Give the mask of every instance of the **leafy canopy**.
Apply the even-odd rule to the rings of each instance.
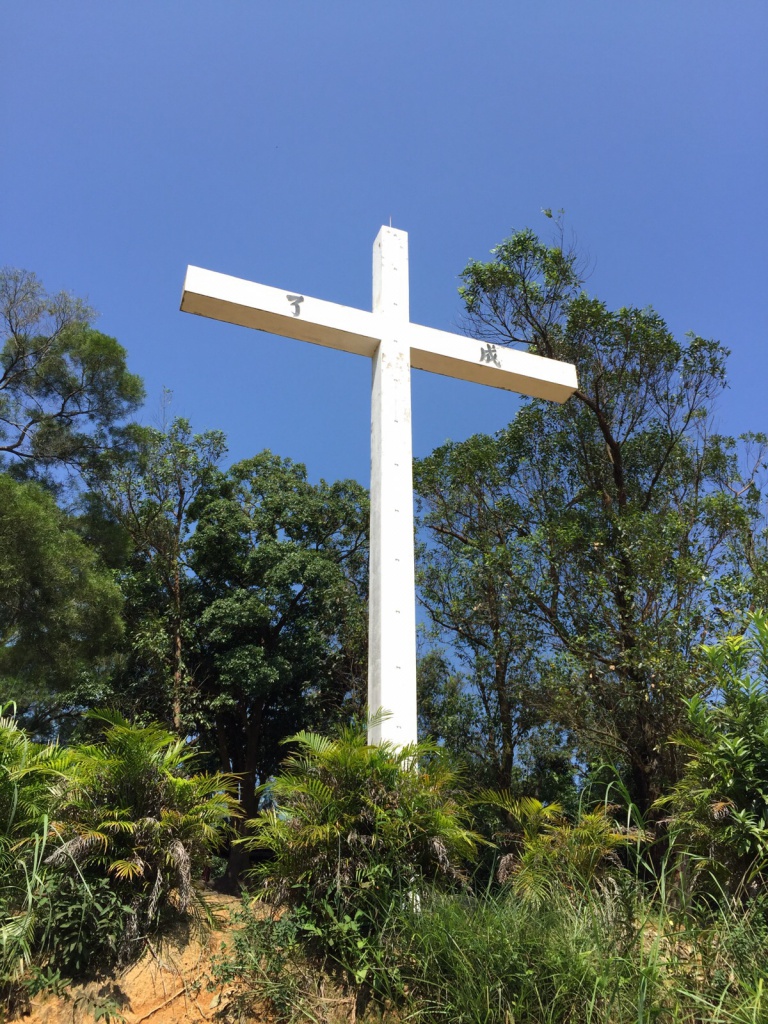
[[[54,464],[82,464],[96,451],[107,445],[113,425],[138,407],[145,395],[141,379],[126,370],[126,353],[116,340],[93,329],[94,311],[83,302],[64,293],[50,295],[33,273],[9,268],[0,269],[0,454],[30,466],[48,467]]]
[[[486,732],[496,751],[500,786],[511,786],[520,744],[548,722],[569,730],[579,744],[574,756],[611,759],[623,768],[633,799],[646,811],[679,769],[679,754],[663,741],[679,728],[684,713],[681,698],[701,690],[702,676],[694,664],[696,651],[712,620],[712,608],[740,591],[736,540],[755,514],[746,492],[725,486],[735,472],[733,444],[708,432],[711,406],[725,384],[725,348],[696,335],[679,342],[653,308],[611,308],[583,291],[578,257],[558,240],[549,245],[525,229],[494,248],[490,262],[471,261],[462,275],[467,327],[476,337],[577,364],[579,387],[564,406],[526,399],[511,425],[494,436],[447,444],[416,465],[422,520],[431,535],[421,554],[419,583],[435,629],[465,661],[485,710]]]
[[[119,641],[122,631],[120,591],[94,550],[85,544],[66,515],[57,507],[51,494],[35,483],[17,481],[0,472],[0,698],[15,696],[25,706],[42,700],[52,712],[58,704],[56,693],[104,670],[114,645]]]

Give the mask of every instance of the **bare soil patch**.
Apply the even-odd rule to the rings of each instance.
[[[210,899],[209,904],[217,919],[215,929],[202,938],[183,929],[167,938],[159,945],[151,945],[139,962],[112,978],[71,988],[61,995],[42,994],[32,999],[30,1012],[19,1019],[26,1024],[90,1024],[94,1021],[116,1024],[122,1019],[128,1024],[199,1024],[205,1021],[234,1024],[238,1017],[229,1014],[228,1009],[235,993],[231,986],[225,988],[215,983],[211,963],[212,957],[218,955],[232,930],[232,916],[241,903],[235,897],[217,896]],[[269,1024],[270,1016],[257,1010],[246,1024]]]

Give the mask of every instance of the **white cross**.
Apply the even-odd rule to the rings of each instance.
[[[390,741],[399,746],[417,741],[415,606],[410,372],[412,367],[561,403],[567,400],[577,387],[575,366],[410,323],[407,232],[383,226],[373,247],[373,312],[359,310],[191,266],[187,270],[181,306],[184,311],[372,358],[370,575],[368,704],[370,711],[385,710],[392,714],[368,730],[370,743]]]

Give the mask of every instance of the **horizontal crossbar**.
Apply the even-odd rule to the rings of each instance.
[[[567,400],[577,387],[576,369],[573,365],[501,346],[494,346],[462,336],[406,322],[396,321],[380,315],[190,266],[187,271],[181,303],[183,311],[372,358],[383,335],[393,336],[410,348],[412,367],[450,377],[562,403]]]

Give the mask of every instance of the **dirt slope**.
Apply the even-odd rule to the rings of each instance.
[[[239,900],[219,896],[212,907],[220,924],[203,942],[185,935],[167,940],[158,948],[151,948],[140,962],[107,982],[73,987],[60,996],[41,995],[32,1000],[31,1013],[21,1018],[24,1024],[91,1024],[94,1020],[115,1024],[123,1018],[127,1024],[197,1024],[204,1021],[229,1022],[237,1019],[227,1011],[234,992],[219,986],[209,989],[212,984],[211,957],[219,952],[230,928],[230,913],[239,906]],[[250,1017],[249,1024],[268,1024],[269,1016]]]

